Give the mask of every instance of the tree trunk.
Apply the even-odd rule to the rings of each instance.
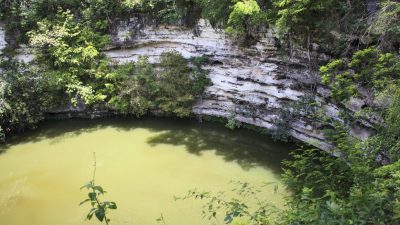
[[[293,56],[293,45],[292,34],[290,30],[288,34],[289,44],[288,42],[289,46],[289,54],[291,60]]]
[[[311,32],[309,28],[307,28],[307,55],[309,63],[309,67],[311,68],[311,47],[312,39]]]

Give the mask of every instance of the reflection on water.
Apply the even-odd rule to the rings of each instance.
[[[193,225],[208,224],[201,217],[199,208],[201,203],[192,201],[174,202],[173,197],[185,194],[190,189],[218,191],[226,191],[232,187],[228,184],[232,179],[248,182],[254,185],[260,185],[265,182],[279,182],[280,162],[286,157],[290,149],[288,145],[274,142],[264,135],[246,130],[229,131],[219,124],[201,123],[182,120],[148,119],[137,120],[119,119],[91,121],[78,120],[45,122],[38,130],[26,133],[16,138],[3,147],[4,154],[0,155],[0,205],[4,210],[0,211],[0,224],[9,225],[50,225],[97,224],[83,220],[88,208],[78,207],[78,203],[85,198],[85,192],[78,190],[90,178],[93,152],[97,153],[98,176],[97,180],[109,193],[106,198],[118,202],[119,209],[109,215],[115,224],[138,224],[143,225],[158,224],[155,220],[162,212],[169,225]],[[265,187],[263,195],[278,205],[282,204],[282,191],[275,195],[272,187]]]

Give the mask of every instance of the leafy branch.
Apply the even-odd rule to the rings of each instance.
[[[219,192],[215,194],[208,192],[202,192],[195,190],[190,190],[185,197],[175,197],[175,200],[181,200],[192,199],[205,201],[203,207],[202,214],[203,218],[207,218],[209,220],[214,220],[219,223],[217,216],[218,212],[222,211],[225,213],[224,222],[227,224],[232,224],[237,219],[241,218],[246,220],[253,224],[259,225],[264,224],[274,224],[271,222],[277,214],[279,212],[277,208],[266,199],[261,199],[257,196],[261,191],[246,182],[233,181],[230,183],[234,185],[232,192],[238,197],[234,198],[230,198],[223,192]],[[256,201],[254,207],[250,206],[254,204],[252,204],[246,201],[248,199],[255,199]],[[276,185],[274,192],[278,191]],[[273,184],[274,183],[270,183],[265,186]]]
[[[92,180],[82,187],[80,188],[82,189],[86,188],[89,192],[88,194],[88,198],[81,202],[80,205],[82,205],[89,202],[91,204],[92,208],[87,215],[87,219],[89,220],[93,219],[92,218],[94,214],[100,222],[104,222],[103,221],[108,225],[110,221],[110,219],[106,215],[109,209],[117,209],[117,206],[115,202],[106,201],[102,202],[99,198],[99,196],[103,195],[107,192],[100,186],[95,184],[96,166],[96,155],[94,152],[94,164],[93,166],[94,168]]]

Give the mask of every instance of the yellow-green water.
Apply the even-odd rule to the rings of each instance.
[[[38,130],[26,133],[10,142],[0,155],[0,225],[63,225],[100,224],[95,221],[85,221],[85,216],[91,206],[78,206],[79,202],[85,199],[87,192],[79,188],[92,178],[93,152],[96,152],[97,162],[96,182],[108,191],[104,199],[117,202],[118,209],[109,213],[111,224],[126,224],[149,225],[157,224],[156,220],[162,213],[168,225],[196,225],[211,224],[208,220],[201,218],[201,202],[189,200],[181,201],[174,201],[174,196],[183,196],[191,189],[216,191],[228,191],[232,189],[231,180],[247,182],[257,186],[267,182],[279,182],[280,163],[287,155],[290,147],[272,141],[265,136],[246,130],[231,131],[218,124],[199,123],[179,120],[146,119],[138,121],[109,119],[96,121],[73,120],[67,121],[55,121],[42,124]],[[274,185],[263,187],[260,195],[281,207],[284,190],[280,189],[274,194]]]

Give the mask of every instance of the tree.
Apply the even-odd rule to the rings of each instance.
[[[12,131],[19,131],[25,128],[30,128],[34,127],[36,123],[43,119],[45,111],[55,105],[58,101],[58,87],[53,86],[54,82],[53,78],[48,76],[40,67],[12,61],[1,61],[1,67],[3,71],[0,77],[0,115],[1,139],[4,139],[4,133],[8,133]]]
[[[399,51],[400,46],[400,42],[398,37],[400,36],[400,2],[386,0],[381,3],[381,7],[376,16],[376,18],[368,29],[369,32],[377,37],[379,45],[378,44],[379,48],[385,51]]]
[[[167,113],[171,113],[179,117],[186,117],[190,115],[192,110],[191,108],[194,102],[195,98],[193,94],[192,81],[190,75],[190,69],[187,64],[187,61],[177,52],[164,52],[161,56],[159,66],[160,70],[157,74],[158,78],[157,83],[160,89],[160,91],[155,101],[161,110]]]
[[[384,53],[375,47],[371,47],[355,52],[350,59],[345,58],[341,59],[337,59],[320,68],[322,79],[322,83],[329,86],[332,92],[331,95],[337,102],[344,102],[352,96],[356,96],[359,95],[358,88],[361,87],[367,88],[376,98],[380,95],[392,95],[386,91],[395,89],[393,86],[399,78],[400,68],[400,56],[392,53]]]
[[[225,27],[227,21],[230,13],[231,12],[231,8],[229,8],[233,5],[232,1],[226,1],[204,0],[194,0],[200,7],[202,11],[202,14],[203,18],[207,19],[213,26],[220,27]]]
[[[116,83],[116,92],[109,102],[119,112],[126,114],[132,114],[138,117],[145,115],[149,110],[153,110],[155,107],[155,98],[159,88],[156,84],[156,76],[153,67],[149,62],[147,57],[140,57],[138,63],[122,65],[114,72],[119,79]]]
[[[38,61],[48,66],[47,72],[57,78],[59,87],[64,87],[65,92],[70,96],[71,102],[75,104],[80,100],[89,105],[103,100],[108,97],[96,91],[97,88],[103,85],[101,81],[105,76],[107,71],[98,70],[104,56],[99,52],[108,42],[108,37],[99,34],[94,32],[88,27],[84,27],[75,21],[72,13],[68,10],[64,12],[60,8],[55,20],[44,19],[38,23],[38,29],[30,32],[29,31],[30,45],[35,48]]]
[[[250,32],[250,27],[257,25],[261,23],[258,16],[260,14],[261,10],[258,4],[255,0],[244,0],[236,2],[231,13],[230,13],[225,31],[236,39],[241,43],[248,41],[253,38]]]
[[[329,34],[329,31],[335,26],[335,16],[341,11],[341,7],[344,3],[344,1],[322,0],[280,0],[275,2],[275,7],[277,7],[278,13],[277,11],[278,17],[276,21],[276,25],[280,34],[282,37],[287,36],[288,44],[291,52],[296,38],[302,47],[304,45],[309,52],[308,56],[310,62],[311,60],[310,52],[311,46],[315,38],[322,37],[326,38]]]
[[[119,112],[128,115],[132,114],[139,117],[144,115],[151,111],[160,111],[167,115],[172,115],[180,117],[188,117],[191,113],[193,104],[195,103],[195,98],[201,96],[206,86],[210,85],[210,81],[207,77],[207,72],[200,67],[204,62],[204,58],[197,58],[193,60],[196,65],[193,69],[189,68],[187,60],[182,57],[178,52],[164,52],[161,56],[159,65],[151,65],[147,57],[140,57],[138,62],[132,64],[130,63],[120,66],[106,77],[110,83],[106,84],[110,88],[111,97],[109,104]]]

